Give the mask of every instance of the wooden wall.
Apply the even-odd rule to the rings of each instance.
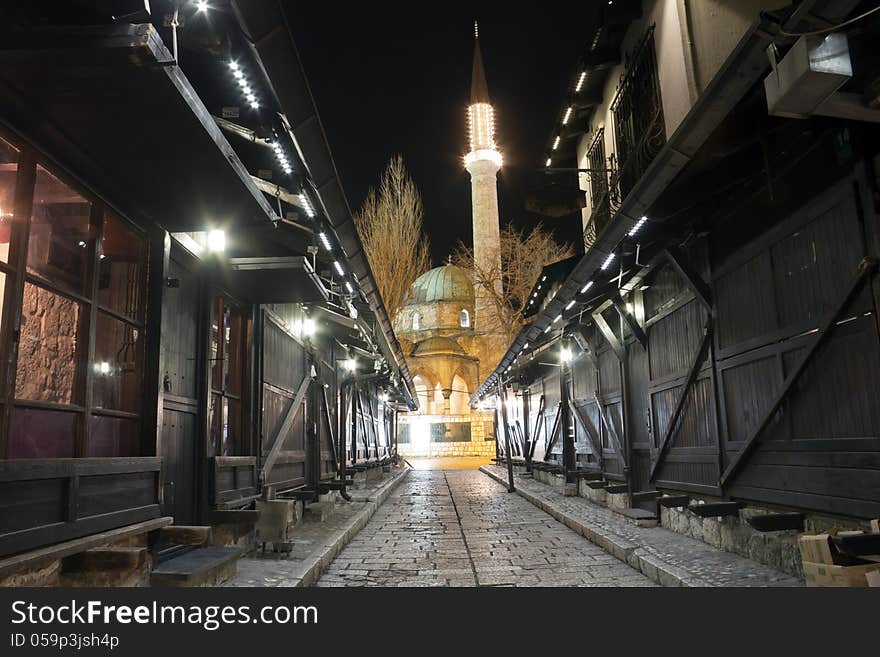
[[[721,486],[722,474],[740,450],[814,339],[824,317],[841,302],[865,256],[877,256],[877,226],[865,168],[858,163],[847,177],[785,209],[756,216],[727,218],[723,227],[688,242],[684,256],[712,292],[711,310],[697,298],[677,267],[664,260],[631,297],[648,339],[646,348],[636,341],[612,307],[602,315],[626,349],[621,361],[593,324],[581,327],[595,349],[592,358],[582,354],[573,362],[572,401],[601,442],[604,470],[609,478],[631,478],[635,491],[661,487],[858,517],[877,517],[880,513],[880,336],[878,329],[876,282],[865,285],[838,319],[835,327],[741,467]],[[559,367],[546,367],[522,384],[530,391],[534,413],[540,394],[545,394],[547,428],[553,424],[559,398]],[[711,339],[684,401],[679,422],[665,453],[658,459],[659,448],[707,328]],[[595,465],[587,434],[581,423],[574,419],[579,468]],[[626,472],[599,411],[601,406],[607,422],[617,429],[630,461]],[[536,457],[559,463],[562,450],[560,437],[549,456],[536,449]]]

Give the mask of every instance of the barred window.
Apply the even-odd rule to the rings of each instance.
[[[652,26],[630,56],[627,70],[623,77],[611,106],[613,116],[616,153],[619,169],[617,193],[621,202],[644,173],[665,142],[665,129],[657,68],[654,37],[654,27]]]

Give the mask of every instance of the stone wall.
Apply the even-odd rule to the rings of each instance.
[[[485,422],[492,422],[493,414],[475,413],[470,416],[469,422],[471,429],[471,440],[467,442],[430,442],[422,447],[411,443],[400,443],[397,451],[404,457],[428,457],[477,456],[490,458],[495,456],[495,443],[493,439],[486,440],[485,430]],[[431,423],[462,423],[462,416],[431,415],[433,416],[413,416],[412,421],[408,421],[402,417],[401,424],[413,424],[422,422]]]
[[[747,522],[748,517],[775,512],[769,509],[749,506],[740,510],[738,515],[718,518],[712,517],[702,518],[684,508],[660,509],[660,521],[662,526],[675,532],[695,538],[720,549],[740,555],[798,577],[803,578],[800,553],[797,544],[798,531],[761,532],[754,529]],[[844,529],[868,529],[868,524],[849,519],[807,514],[805,520],[805,532],[823,531],[833,527]]]
[[[16,382],[16,397],[23,399],[68,403],[78,402],[73,395],[82,391],[76,389],[78,355],[77,332],[80,304],[28,283],[25,287],[22,308],[22,322]]]

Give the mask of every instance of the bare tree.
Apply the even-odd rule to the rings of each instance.
[[[415,279],[431,267],[428,239],[423,231],[423,209],[421,196],[414,182],[406,170],[402,156],[396,154],[389,162],[380,182],[378,191],[371,189],[360,211],[355,215],[354,220],[385,306],[392,322],[396,318]]]
[[[521,231],[508,224],[502,227],[500,234],[500,269],[496,264],[488,268],[476,265],[472,247],[459,242],[452,256],[454,264],[472,272],[475,285],[482,288],[481,292],[489,297],[495,310],[496,317],[494,322],[482,325],[489,331],[497,331],[505,335],[509,344],[513,340],[523,324],[522,311],[528,300],[528,296],[543,266],[574,255],[571,244],[559,244],[554,238],[552,233],[539,224],[530,231]]]

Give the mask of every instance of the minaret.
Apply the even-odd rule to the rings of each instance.
[[[474,22],[475,42],[470,103],[468,107],[469,137],[469,151],[464,160],[471,177],[472,194],[473,250],[478,277],[494,281],[495,293],[501,295],[501,269],[499,218],[496,175],[502,164],[502,157],[495,145],[494,109],[490,101],[478,38],[478,24]],[[477,331],[496,332],[499,328],[495,308],[488,290],[477,281],[475,287],[475,311],[474,326]],[[485,272],[493,272],[489,277]]]

